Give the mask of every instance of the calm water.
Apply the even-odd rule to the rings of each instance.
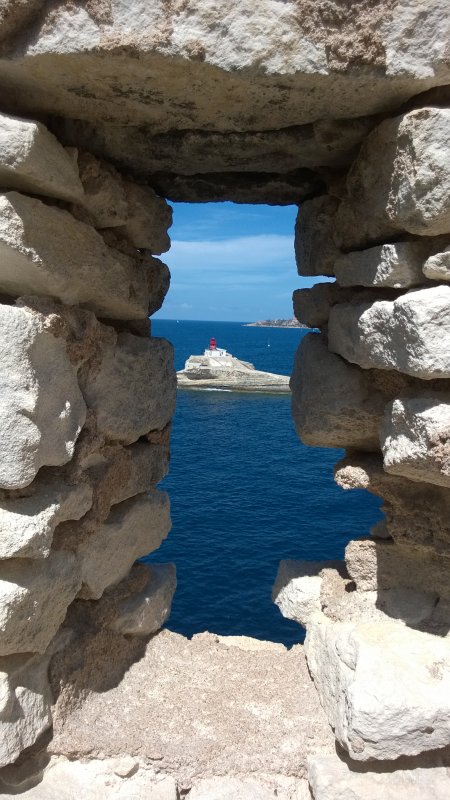
[[[363,535],[380,516],[378,500],[364,491],[344,492],[333,483],[333,466],[342,451],[304,447],[297,438],[290,415],[290,397],[179,390],[173,432],[170,474],[161,485],[171,495],[173,528],[168,539],[150,561],[172,561],[177,563],[178,584],[168,628],[187,635],[207,630],[220,634],[252,636],[290,644],[303,640],[302,631],[298,625],[283,618],[271,600],[271,588],[280,558],[315,560],[342,557],[348,539]],[[239,358],[253,362],[258,369],[289,375],[295,351],[305,332],[297,329],[247,328],[238,323],[178,322],[155,320],[152,324],[153,335],[166,337],[175,344],[176,368],[180,369],[189,355],[202,353],[214,334],[218,343]]]

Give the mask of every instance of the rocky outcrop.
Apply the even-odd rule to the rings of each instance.
[[[217,357],[205,354],[204,356],[190,356],[186,362],[185,368],[177,373],[178,386],[187,389],[215,388],[221,390],[274,393],[289,393],[289,380],[288,376],[274,374],[254,369],[254,365],[227,354]]]

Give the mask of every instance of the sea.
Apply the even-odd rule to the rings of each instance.
[[[266,395],[213,390],[206,391],[179,389],[172,436],[170,473],[159,486],[170,494],[173,526],[168,538],[147,560],[154,562],[176,562],[178,585],[167,627],[187,636],[206,631],[222,635],[243,635],[290,645],[304,641],[304,631],[298,624],[284,618],[271,600],[271,591],[280,559],[320,560],[342,558],[347,541],[365,535],[381,516],[379,499],[362,490],[344,491],[333,482],[333,466],[344,454],[338,449],[309,448],[298,440],[290,414],[290,395]],[[173,321],[158,319],[152,321],[152,335],[165,337],[174,344],[176,370],[181,369],[190,354],[202,354],[213,335],[219,345],[238,358],[253,363],[257,369],[289,375],[297,347],[305,335],[314,335],[302,329],[251,327],[235,322]]]

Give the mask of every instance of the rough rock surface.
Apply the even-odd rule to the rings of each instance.
[[[448,247],[442,252],[436,253],[427,259],[423,266],[423,273],[427,279],[441,281],[450,281],[450,247]]]
[[[336,216],[335,237],[337,244],[345,250],[356,249],[394,237],[399,232],[406,231],[415,235],[432,236],[450,233],[450,208],[448,187],[450,179],[447,156],[450,145],[449,123],[450,109],[442,108],[422,108],[382,122],[365,140],[347,178],[347,196],[341,204]]]
[[[60,200],[80,202],[83,197],[83,189],[76,166],[55,137],[41,123],[0,114],[0,183],[2,187],[60,199]]]
[[[151,300],[146,269],[137,255],[133,258],[108,247],[99,233],[64,210],[46,205],[38,200],[13,191],[0,196],[0,250],[2,262],[0,273],[0,291],[12,295],[31,294],[54,297],[69,305],[79,304],[106,318],[131,320],[145,318]]]
[[[392,369],[427,380],[434,378],[450,378],[450,286],[437,286],[430,288],[413,290],[393,301],[384,300],[362,305],[341,304],[331,307],[329,322],[329,347],[331,351],[339,354],[347,360],[364,368]]]
[[[402,763],[399,769],[391,770],[373,763],[366,770],[362,770],[335,755],[328,756],[312,756],[308,762],[308,774],[310,786],[314,800],[378,800],[424,800],[428,798],[436,800],[447,800],[450,782],[450,770],[448,757],[443,762],[437,757],[431,761],[408,763]]]
[[[93,535],[82,537],[80,545],[74,544],[83,585],[78,596],[86,599],[99,598],[107,587],[117,583],[126,576],[135,560],[157,549],[170,530],[169,500],[167,494],[158,490],[152,489],[146,493],[118,504],[113,507],[105,523]],[[60,541],[60,545],[64,547],[64,536]]]
[[[329,352],[323,335],[312,334],[304,337],[297,352],[291,381],[292,399],[292,411],[297,433],[304,443],[311,446],[328,447],[355,447],[365,450],[374,450],[378,448],[379,430],[386,401],[382,394],[376,391],[366,373],[357,367],[351,365],[338,356]]]
[[[82,204],[71,206],[71,212],[77,218],[100,229],[124,225],[127,219],[128,207],[121,175],[113,166],[104,161],[100,161],[88,152],[78,152],[75,148],[73,155],[78,167],[80,178],[84,191],[84,195]]]
[[[106,758],[122,754],[139,755],[175,777],[181,788],[189,788],[194,780],[219,776],[234,777],[262,772],[272,775],[304,777],[307,754],[334,751],[333,738],[326,722],[308,673],[301,645],[288,651],[281,645],[242,638],[216,637],[210,634],[197,635],[190,641],[167,630],[151,638],[143,658],[129,668],[118,685],[110,685],[108,652],[89,652],[96,665],[95,688],[89,690],[93,677],[92,662],[77,672],[65,675],[64,681],[72,685],[65,708],[63,693],[55,707],[55,737],[51,745],[52,752],[72,757],[95,756],[101,752]],[[70,664],[70,644],[64,658]],[[71,644],[75,654],[78,642]]]
[[[282,560],[279,565],[278,571],[272,591],[272,598],[284,617],[291,619],[306,627],[311,617],[322,610],[321,598],[323,581],[322,571],[333,569],[343,571],[344,565],[340,562],[325,561],[321,562],[315,562],[288,560]]]
[[[407,398],[398,398],[386,407],[380,440],[383,453],[385,470],[392,474],[401,475],[409,479],[450,487],[450,396],[446,394]]]
[[[342,286],[373,286],[399,288],[407,288],[424,284],[424,273],[421,268],[430,251],[430,243],[422,240],[416,240],[382,245],[340,256],[334,264],[334,271],[338,283]]]
[[[92,504],[92,488],[86,483],[71,485],[63,482],[60,477],[56,478],[42,472],[26,492],[22,492],[16,497],[0,498],[0,559],[16,557],[27,558],[42,558],[48,556],[55,528],[60,522],[73,519],[77,520],[89,510]]]
[[[38,560],[18,559],[0,561],[0,655],[33,652],[44,653],[48,645],[62,623],[69,605],[75,597],[81,584],[74,557],[68,552],[51,552],[47,558]]]
[[[186,362],[183,370],[177,372],[177,382],[180,387],[189,389],[222,388],[238,391],[277,393],[289,393],[289,380],[288,376],[256,370],[253,364],[241,360],[228,353],[225,357],[215,357],[214,355],[190,356]]]
[[[124,226],[119,229],[134,246],[139,249],[147,249],[154,254],[160,254],[170,249],[170,241],[167,231],[172,222],[172,208],[149,187],[142,186],[126,181],[124,185],[125,196],[127,205],[127,218]]]
[[[18,794],[25,800],[77,800],[81,797],[85,800],[177,800],[178,796],[174,779],[166,775],[162,775],[138,759],[125,756],[121,758],[75,761],[63,758],[53,757],[46,766],[35,774],[21,776],[11,770],[2,778],[0,773],[0,785],[1,793],[5,800],[10,800]]]
[[[275,800],[311,800],[307,780],[275,775],[266,775],[259,773],[254,776],[230,777],[224,776],[204,779],[195,782],[188,796],[190,800]]]
[[[298,272],[302,276],[334,275],[334,262],[340,253],[332,238],[332,232],[334,220],[338,206],[338,201],[330,196],[325,195],[305,202],[301,206],[297,218],[295,228],[295,249]]]
[[[100,365],[89,372],[82,388],[88,407],[95,413],[98,430],[110,441],[130,444],[151,431],[162,431],[170,421],[175,410],[176,388],[176,379],[173,364],[173,349],[171,344],[163,339],[153,337],[149,339],[126,333],[119,333],[114,341],[108,340],[102,348]]]
[[[176,569],[174,563],[146,565],[147,579],[142,589],[134,593],[119,603],[115,617],[109,626],[111,630],[129,636],[147,636],[159,630],[170,616],[172,599],[176,588]]]
[[[13,762],[24,749],[34,744],[39,735],[51,725],[51,693],[47,673],[49,657],[30,654],[12,655],[0,658],[0,767]]]
[[[21,488],[30,484],[40,468],[45,465],[57,466],[66,463],[72,457],[76,440],[85,420],[86,406],[78,385],[76,369],[69,359],[64,338],[57,336],[46,323],[46,318],[25,307],[0,305],[0,337],[3,345],[0,360],[0,374],[2,402],[0,408],[0,448],[2,455],[0,466],[0,487],[7,489]],[[53,381],[56,373],[59,381]]]
[[[352,759],[366,761],[370,759],[392,760],[402,755],[415,755],[427,751],[445,747],[450,744],[450,712],[448,687],[450,679],[450,640],[432,636],[393,622],[332,623],[323,615],[316,615],[308,630],[305,645],[308,663],[324,709],[338,741],[349,751]]]

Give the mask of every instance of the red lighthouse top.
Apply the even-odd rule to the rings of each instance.
[[[213,336],[210,340],[209,349],[211,350],[215,350],[216,348],[216,340]]]

